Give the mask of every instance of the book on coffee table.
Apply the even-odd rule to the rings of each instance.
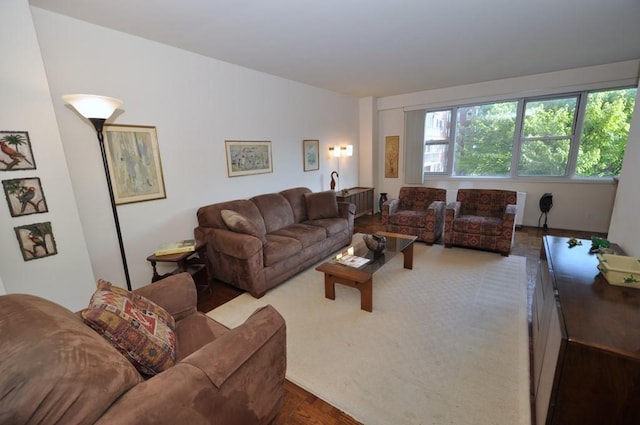
[[[196,241],[192,239],[188,240],[173,242],[168,242],[164,243],[157,247],[154,253],[157,256],[176,254],[180,253],[193,252],[195,249]]]
[[[353,255],[346,254],[336,258],[337,262],[344,265],[356,268],[358,268],[368,263],[370,260],[366,258]]]

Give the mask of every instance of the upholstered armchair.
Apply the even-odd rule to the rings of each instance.
[[[196,310],[196,288],[189,274],[181,273],[132,291],[150,302],[144,306],[161,306],[175,321],[176,356],[174,364],[152,376],[142,375],[123,352],[85,323],[81,312],[75,313],[51,301],[31,295],[15,294],[0,296],[0,424],[155,424],[206,424],[267,425],[274,421],[282,404],[286,365],[286,328],[284,320],[273,307],[267,306],[255,312],[242,324],[231,330]],[[134,328],[159,329],[160,315],[135,312],[139,302],[137,298],[128,304],[127,312],[136,318],[123,341],[144,349],[139,358],[155,355]],[[105,312],[103,317],[114,318]]]
[[[487,250],[500,253],[504,256],[508,256],[512,245],[515,229],[515,217],[517,209],[517,193],[513,191],[478,189],[459,189],[457,193],[457,200],[446,206],[445,220],[444,243],[445,247],[459,246]]]
[[[401,187],[398,198],[390,199],[383,203],[381,214],[382,224],[386,227],[386,231],[417,236],[417,240],[432,244],[438,241],[442,236],[446,198],[446,189],[423,187],[408,187]]]

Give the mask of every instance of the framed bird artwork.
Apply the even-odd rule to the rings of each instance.
[[[27,131],[0,131],[0,171],[25,170],[36,169],[35,161],[33,155],[30,139]]]
[[[15,227],[14,228],[20,247],[24,261],[32,260],[57,254],[57,249],[50,222],[45,222],[41,223],[36,223]]]
[[[36,177],[22,178],[7,180],[3,180],[2,183],[9,208],[12,217],[16,217],[26,215],[37,213],[44,213],[48,212],[48,208],[42,188],[40,178]]]

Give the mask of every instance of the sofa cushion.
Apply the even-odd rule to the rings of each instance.
[[[335,218],[339,216],[337,200],[336,195],[334,191],[324,191],[322,192],[306,193],[304,195],[307,208],[307,213],[309,220],[313,220],[329,218]]]
[[[67,309],[50,301],[32,295],[11,294],[0,296],[0,333],[2,342],[0,346],[0,423],[24,424],[29,423],[47,423],[70,424],[95,423],[104,411],[130,389],[143,381],[142,377],[125,357],[85,324],[80,317]]]
[[[389,224],[412,227],[421,228],[426,228],[426,218],[427,214],[426,211],[406,210],[401,210],[392,215],[389,216],[388,219]]]
[[[453,222],[453,231],[456,232],[470,234],[477,234],[493,236],[497,236],[501,234],[502,230],[503,220],[499,218],[467,215],[461,215],[463,216],[456,217]]]
[[[278,235],[293,238],[301,242],[303,249],[315,244],[327,238],[325,229],[320,227],[301,223],[299,224],[293,224],[277,231],[272,233],[274,235]]]
[[[331,237],[345,231],[348,231],[349,228],[347,219],[341,218],[323,218],[325,219],[310,220],[305,223],[307,224],[320,227],[324,229],[327,237]]]
[[[267,243],[264,233],[259,232],[256,226],[247,219],[247,218],[233,210],[221,210],[220,213],[225,225],[231,230],[238,233],[244,233],[259,238],[263,244]]]
[[[251,201],[255,203],[263,218],[267,234],[271,233],[294,223],[294,215],[291,205],[285,197],[278,193],[270,193],[252,197]]]
[[[291,206],[294,216],[294,220],[297,224],[305,221],[308,219],[307,215],[306,204],[304,194],[307,193],[311,193],[311,190],[305,187],[299,187],[285,190],[278,192],[285,197]]]
[[[127,357],[140,373],[147,375],[154,375],[174,365],[176,356],[175,322],[172,316],[162,308],[151,301],[141,296],[112,285],[108,282],[99,279],[97,287],[86,309],[82,310],[81,315],[86,323],[108,341],[126,357]]]
[[[285,259],[298,255],[302,249],[302,245],[301,242],[293,238],[270,234],[267,235],[268,243],[264,248],[264,266],[267,267],[277,263]]]

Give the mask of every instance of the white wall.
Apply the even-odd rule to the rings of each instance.
[[[609,231],[610,240],[617,242],[625,251],[629,255],[640,258],[640,227],[638,218],[640,209],[640,191],[638,187],[640,179],[640,89],[636,99],[636,106],[632,120],[631,128],[619,184],[616,200]]]
[[[3,19],[0,28],[0,50],[3,55],[3,63],[0,69],[0,90],[2,97],[0,104],[0,129],[28,131],[36,166],[36,170],[0,171],[2,180],[26,177],[39,177],[47,203],[49,212],[12,218],[6,201],[0,201],[0,293],[29,293],[47,298],[74,310],[84,307],[95,288],[95,283],[82,230],[48,86],[29,7],[26,0],[3,0],[0,4],[0,15]],[[58,254],[28,261],[23,260],[13,227],[40,222],[51,222]]]
[[[639,60],[625,62],[494,81],[476,84],[388,97],[378,99],[378,132],[377,145],[373,148],[378,151],[377,168],[383,170],[384,146],[384,137],[394,135],[400,135],[399,177],[395,179],[386,179],[382,173],[378,175],[377,186],[380,192],[388,192],[391,196],[397,194],[404,181],[404,111],[424,107],[449,105],[469,102],[507,99],[517,97],[587,89],[604,84],[610,87],[633,84],[637,85]],[[528,193],[523,223],[527,226],[537,226],[540,216],[538,201],[544,192],[552,192],[554,196],[554,205],[548,216],[548,227],[597,232],[608,232],[617,187],[613,181],[588,183],[584,181],[572,181],[557,179],[488,179],[438,178],[434,177],[424,182],[425,186],[440,187],[447,189],[470,188],[504,188]]]
[[[117,97],[125,101],[121,111],[111,122],[119,124],[151,125],[157,128],[167,199],[122,205],[118,209],[133,288],[149,283],[152,269],[145,259],[160,242],[192,237],[198,207],[220,201],[242,198],[297,186],[306,186],[316,191],[329,188],[330,172],[336,168],[336,158],[328,158],[328,145],[354,144],[354,157],[340,159],[340,187],[350,187],[358,184],[358,99],[286,80],[38,9],[31,8],[44,62],[89,252],[95,275],[122,284],[124,279],[97,141],[93,128],[59,98],[66,93],[91,93]],[[272,140],[274,173],[230,178],[226,170],[224,140]],[[320,171],[303,172],[302,139],[319,139],[321,152]]]

